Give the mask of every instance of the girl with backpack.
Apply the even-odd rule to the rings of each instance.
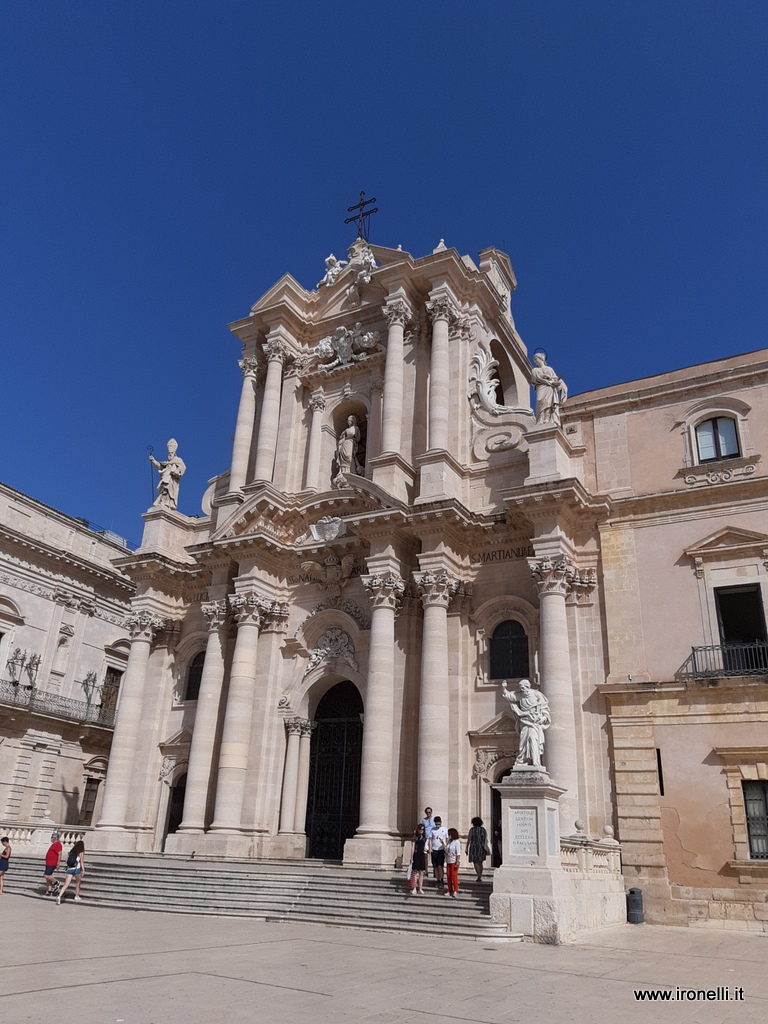
[[[78,841],[72,848],[67,858],[66,879],[62,888],[56,899],[57,906],[61,904],[63,896],[74,878],[75,883],[75,892],[74,901],[80,901],[80,887],[82,878],[84,874],[84,853],[85,847],[83,841]]]

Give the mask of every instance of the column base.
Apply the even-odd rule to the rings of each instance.
[[[414,468],[397,453],[391,452],[385,452],[369,460],[369,465],[372,470],[372,482],[380,487],[388,494],[404,502],[411,503],[414,497]]]
[[[265,837],[264,848],[264,855],[271,859],[304,860],[306,856],[307,846],[307,836],[303,833],[279,833],[275,836]]]
[[[265,837],[261,835],[238,833],[226,834],[222,832],[210,832],[204,833],[171,833],[166,838],[164,852],[168,854],[208,857],[223,859],[237,858],[259,859],[264,856],[263,846]]]
[[[119,829],[107,826],[103,828],[98,828],[86,836],[86,856],[88,852],[150,853],[154,852],[154,831],[125,827]]]
[[[357,835],[347,840],[344,846],[343,862],[345,866],[391,869],[402,865],[403,840],[396,836],[384,836],[379,835]]]
[[[447,450],[437,449],[426,452],[415,459],[419,469],[419,493],[415,501],[416,505],[433,501],[454,499],[465,502],[463,491],[463,472],[461,466]]]

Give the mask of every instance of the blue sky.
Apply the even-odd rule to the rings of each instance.
[[[768,298],[767,100],[768,6],[763,0],[560,0],[372,4],[161,0],[6,0],[0,13],[0,88],[3,142],[0,208],[0,337],[3,343],[3,421],[0,480],[72,515],[82,516],[137,542],[151,494],[146,445],[161,451],[172,434],[187,465],[179,509],[196,514],[207,479],[228,466],[239,391],[238,343],[226,328],[286,271],[310,288],[320,279],[328,251],[340,255],[355,235],[342,220],[362,189],[378,199],[370,239],[423,256],[441,239],[465,253],[496,245],[509,253],[519,281],[512,312],[530,352],[542,346],[573,393],[765,346]]]

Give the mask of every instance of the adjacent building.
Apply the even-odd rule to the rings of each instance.
[[[135,587],[111,562],[128,550],[125,541],[80,519],[73,518],[0,483],[0,808],[2,826],[22,847],[41,822],[87,830],[99,814],[120,684],[128,660],[129,642],[124,623]]]

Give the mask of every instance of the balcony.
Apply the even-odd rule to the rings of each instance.
[[[58,718],[63,718],[83,723],[89,723],[110,729],[114,728],[115,714],[114,708],[94,704],[62,697],[58,695],[16,682],[8,680],[0,680],[0,704],[27,708],[34,712]]]
[[[693,647],[691,656],[684,667],[693,679],[708,679],[726,677],[768,676],[768,641],[763,640],[750,643],[736,643],[712,646]]]

